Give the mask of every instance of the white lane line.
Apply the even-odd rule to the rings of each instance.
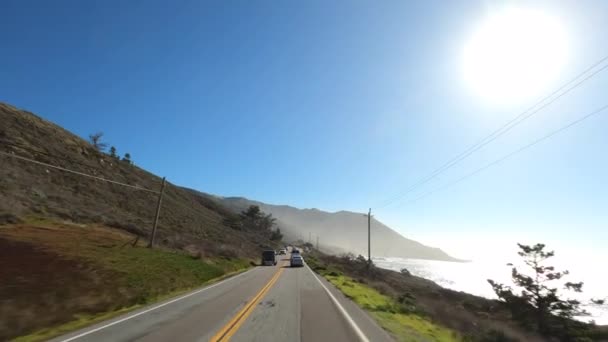
[[[249,273],[258,268],[254,268],[254,269],[241,273],[235,276],[221,281],[217,283],[182,296],[140,312],[102,326],[82,333],[77,335],[60,341],[61,342],[69,342],[98,331],[123,322],[155,310],[165,306],[184,299],[210,289],[223,284],[231,280],[241,277],[241,276]]]
[[[317,276],[311,268],[306,264],[306,268],[308,269],[323,288],[329,296],[355,332],[361,341],[365,342],[369,342],[369,340],[354,321],[352,318],[338,301],[330,291]]]

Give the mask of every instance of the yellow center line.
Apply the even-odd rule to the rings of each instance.
[[[229,341],[232,336],[236,333],[240,327],[251,314],[255,308],[256,305],[263,296],[269,291],[279,278],[284,269],[281,264],[281,267],[273,276],[269,281],[238,313],[209,340],[212,342],[217,342],[221,341],[224,342]]]

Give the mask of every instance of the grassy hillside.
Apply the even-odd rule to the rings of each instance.
[[[246,268],[250,263],[244,259],[217,257],[201,259],[199,255],[167,249],[147,249],[142,242],[132,247],[133,236],[120,230],[97,225],[83,225],[59,223],[47,221],[35,221],[27,223],[0,225],[0,331],[0,340],[27,335],[23,340],[42,340],[49,337],[137,307],[202,285],[211,280]]]
[[[157,194],[139,189],[160,190],[161,178],[131,164],[97,150],[85,140],[31,113],[0,103],[0,152],[8,155],[0,154],[0,340],[23,335],[34,334],[30,339],[40,339],[143,304],[195,287],[234,271],[242,269],[259,258],[260,249],[278,244],[270,239],[271,232],[233,224],[240,219],[238,215],[212,200],[168,183],[164,193],[155,249],[144,248],[149,239],[157,201]],[[126,186],[56,169],[35,162],[47,164],[121,183]]]
[[[313,270],[322,275],[365,310],[384,328],[388,331],[399,341],[432,341],[436,342],[465,341],[544,341],[544,339],[532,332],[525,331],[512,320],[509,311],[497,301],[443,288],[429,280],[410,275],[373,267],[368,269],[366,261],[326,255],[313,251],[306,259],[308,264]]]
[[[157,199],[157,194],[85,177],[17,159],[0,155],[0,214],[6,213],[21,217],[55,218],[61,220],[82,223],[96,223],[121,229],[140,236],[145,239],[150,235]],[[160,190],[161,178],[138,167],[97,151],[91,144],[77,136],[31,113],[0,103],[0,151],[111,180],[156,191]],[[209,256],[221,253],[244,257],[256,256],[260,247],[270,244],[268,237],[258,232],[236,231],[223,224],[236,214],[211,199],[180,188],[169,183],[165,190],[157,235],[159,244],[166,247],[196,249]]]

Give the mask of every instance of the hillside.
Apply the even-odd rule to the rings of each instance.
[[[230,197],[224,198],[210,195],[206,195],[209,199],[213,199],[234,211],[240,211],[251,205],[257,205],[265,212],[271,213],[278,221],[287,241],[300,239],[307,241],[310,234],[313,245],[318,235],[321,249],[332,254],[339,254],[345,252],[367,255],[367,218],[364,214],[345,211],[331,213],[315,209],[300,209],[285,205],[273,205],[238,197]],[[389,227],[377,220],[372,218],[371,230],[372,240],[372,257],[392,257],[413,258],[448,261],[458,261],[440,249],[426,246],[418,242],[404,237]]]
[[[219,277],[245,269],[258,259],[261,248],[277,246],[277,242],[269,241],[270,231],[253,230],[248,226],[240,226],[238,230],[223,224],[239,219],[233,212],[212,200],[168,183],[165,188],[154,250],[146,248],[154,218],[161,178],[132,164],[98,151],[85,140],[50,122],[28,112],[0,103],[0,341],[26,335],[28,341],[46,340],[56,335],[202,285]]]
[[[95,223],[124,230],[147,239],[150,235],[158,194],[86,177],[0,154],[0,214],[16,216],[22,218],[50,218],[79,223]],[[133,165],[96,150],[90,143],[66,130],[31,113],[0,103],[0,152],[26,158],[137,187],[158,191],[161,183],[161,178]],[[223,223],[235,214],[213,201],[168,183],[164,194],[157,235],[157,243],[166,247],[200,251],[204,256],[221,254],[245,257],[257,257],[259,248],[270,243],[267,236],[258,232],[236,231]]]
[[[240,198],[220,198],[169,184],[166,188],[160,217],[157,242],[168,247],[198,250],[213,256],[219,252],[254,257],[261,246],[269,245],[268,237],[256,233],[231,229],[224,222],[251,204],[256,204],[276,217],[287,239],[308,239],[309,234],[320,239],[322,246],[328,251],[366,254],[367,246],[366,218],[362,214],[345,211],[330,213],[314,209],[301,210],[293,207],[272,205]],[[0,155],[3,166],[0,171],[0,212],[23,217],[49,217],[81,223],[98,223],[121,229],[146,239],[150,234],[157,197],[154,193],[89,178],[6,156]],[[31,113],[0,103],[0,151],[130,185],[156,191],[160,188],[161,178],[138,167],[98,151],[85,140]],[[428,247],[402,236],[379,221],[372,220],[373,256],[389,256],[443,260],[455,260],[439,249]]]

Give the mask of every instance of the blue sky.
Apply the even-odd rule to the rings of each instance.
[[[5,1],[1,2],[0,100],[38,114],[84,137],[96,131],[104,131],[106,140],[121,153],[130,152],[136,164],[181,185],[227,196],[243,196],[267,202],[328,210],[365,211],[400,192],[507,121],[563,82],[608,53],[608,41],[602,28],[608,20],[608,3],[601,1],[499,1],[393,1],[375,2],[353,1],[175,1]],[[376,217],[407,236],[441,247],[459,256],[472,257],[475,250],[513,249],[513,242],[545,241],[572,253],[598,251],[608,242],[608,162],[606,158],[608,116],[604,113],[462,183],[414,203],[399,202],[377,211]],[[479,21],[506,6],[531,7],[560,18],[569,40],[566,64],[542,90],[521,99],[499,104],[484,101],[466,86],[462,72],[462,51]],[[608,70],[419,190],[420,194],[457,178],[606,103]]]

